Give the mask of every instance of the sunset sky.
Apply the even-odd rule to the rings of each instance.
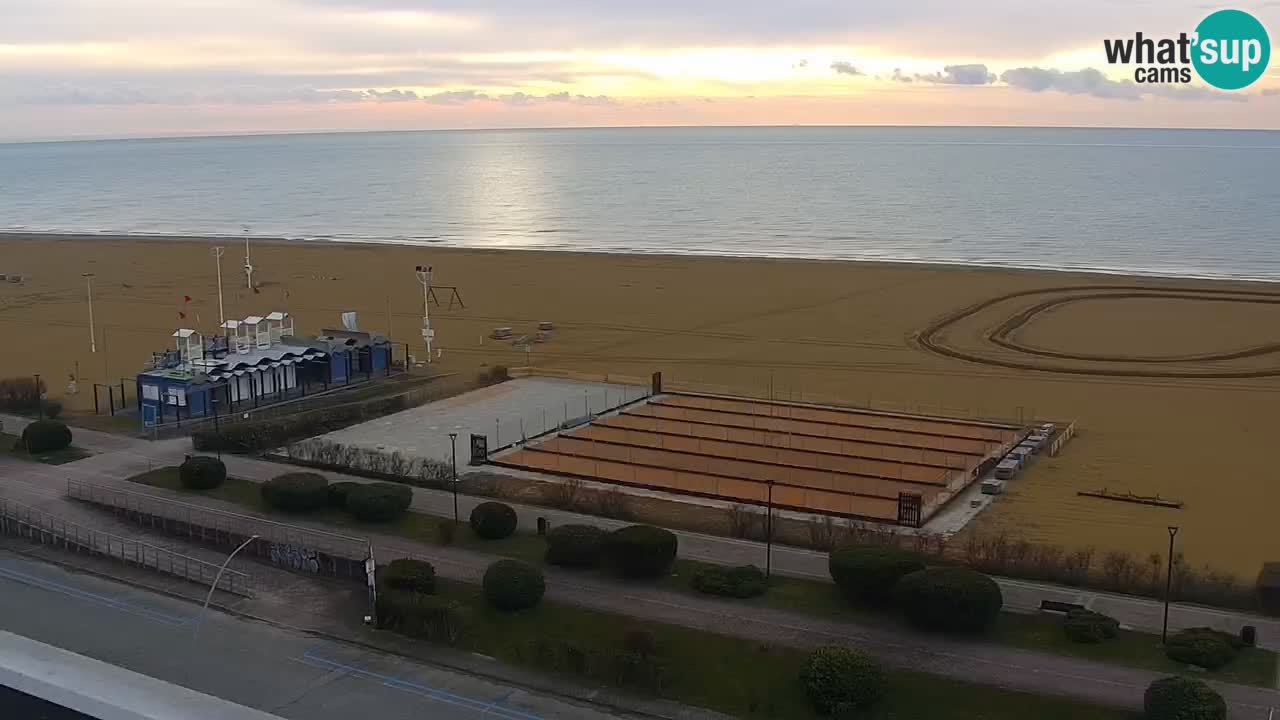
[[[0,0],[0,139],[15,139],[327,130],[650,125],[780,124],[1038,125],[1280,128],[1280,61],[1273,61],[1265,77],[1247,90],[1221,93],[1201,84],[1149,86],[1132,84],[1132,69],[1106,65],[1103,38],[1188,32],[1216,6],[1192,0],[1078,0],[1064,4],[1031,0],[646,0],[419,0]],[[1275,37],[1280,24],[1280,0],[1232,4],[1255,14]]]

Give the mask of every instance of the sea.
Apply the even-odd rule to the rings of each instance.
[[[712,127],[332,133],[0,144],[0,232],[279,237],[317,242],[346,241],[559,251],[692,254],[898,261],[1170,275],[1280,280],[1280,132],[1144,129],[823,127]]]

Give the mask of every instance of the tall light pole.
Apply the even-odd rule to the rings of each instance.
[[[1164,598],[1164,610],[1162,636],[1162,644],[1167,644],[1167,636],[1172,573],[1173,567],[1173,560],[1174,540],[1180,528],[1176,526],[1168,526],[1169,540],[1169,548],[1167,570],[1166,588]]]
[[[217,272],[217,280],[219,311],[219,328],[225,323],[225,317],[223,299],[223,290],[221,274],[221,260],[225,251],[225,247],[219,246],[211,249],[211,253],[215,260]]]
[[[96,353],[96,335],[94,327],[93,299],[92,292],[92,280],[94,273],[82,273],[86,280],[89,320],[89,329],[91,349],[91,353]]]
[[[452,487],[454,507],[454,519],[455,525],[459,523],[459,518],[457,492],[457,481],[456,448],[456,440],[458,433],[452,431],[449,435],[451,442],[452,476]]]
[[[432,266],[419,266],[415,267],[415,273],[423,288],[424,306],[422,333],[426,346],[428,363],[432,363],[432,344],[434,333],[431,327],[429,317],[429,300],[432,277]]]
[[[41,375],[37,372],[34,376],[35,384],[36,403],[38,412],[38,419],[43,421],[43,394],[40,389],[41,383]]]
[[[212,596],[218,585],[219,581],[230,562],[237,554],[260,536],[255,534],[251,536],[230,553],[219,569],[203,603],[200,615],[197,619],[193,629],[192,642],[193,646],[199,634],[200,629]]]
[[[772,539],[772,520],[773,516],[772,495],[774,484],[774,480],[769,480],[767,484],[768,490],[767,502],[766,539],[766,578],[771,577],[771,563],[772,553],[771,549]]]
[[[250,258],[250,242],[248,226],[242,226],[245,242],[245,248],[244,267],[246,278],[247,288],[252,290],[252,279],[253,267]]]

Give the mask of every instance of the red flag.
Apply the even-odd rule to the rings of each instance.
[[[185,312],[179,311],[178,314],[179,319],[184,319],[187,317],[186,316]]]
[[[188,295],[184,295],[184,303],[190,303],[193,299]]]

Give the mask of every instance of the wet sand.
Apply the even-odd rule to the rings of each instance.
[[[411,344],[419,357],[422,292],[412,270],[416,264],[434,264],[436,285],[457,285],[467,309],[432,308],[442,371],[473,372],[484,364],[525,365],[644,376],[661,369],[665,378],[793,399],[834,399],[881,408],[988,417],[1076,420],[1079,433],[1058,459],[1040,458],[975,525],[1034,540],[1147,555],[1166,551],[1168,524],[1183,527],[1177,541],[1194,565],[1211,564],[1252,581],[1263,561],[1280,560],[1280,538],[1273,519],[1280,497],[1270,451],[1280,420],[1274,408],[1280,397],[1278,377],[1150,377],[1151,368],[1191,375],[1265,373],[1280,366],[1280,355],[1262,353],[1228,360],[1198,357],[1280,342],[1280,303],[1206,301],[1197,291],[1280,293],[1280,288],[1258,284],[968,268],[816,261],[460,250],[426,247],[254,242],[252,253],[259,293],[245,289],[241,245],[222,240],[225,307],[228,318],[286,309],[304,334],[338,324],[342,310],[358,311],[361,326]],[[206,240],[0,237],[0,270],[30,276],[21,284],[0,283],[1,377],[41,372],[57,396],[79,364],[81,393],[68,404],[91,409],[90,383],[132,377],[152,352],[171,346],[172,330],[186,325],[209,333],[218,323],[215,266]],[[1053,360],[992,345],[987,336],[1011,316],[1055,295],[1012,298],[946,327],[934,339],[968,354],[1083,371],[1075,374],[978,363],[932,352],[918,342],[917,333],[953,313],[1006,294],[1062,287],[1086,296],[1091,288],[1124,285],[1191,298],[1090,299],[1045,310],[1009,336],[1027,346],[1057,352],[1119,356],[1109,361]],[[526,352],[484,337],[496,326],[511,326],[517,335],[534,333],[540,320],[557,324],[553,339]],[[1076,491],[1103,489],[1182,500],[1185,509],[1171,510],[1078,497]],[[93,272],[98,353],[90,353],[84,272]],[[1137,354],[1171,357],[1156,364],[1128,357]]]

